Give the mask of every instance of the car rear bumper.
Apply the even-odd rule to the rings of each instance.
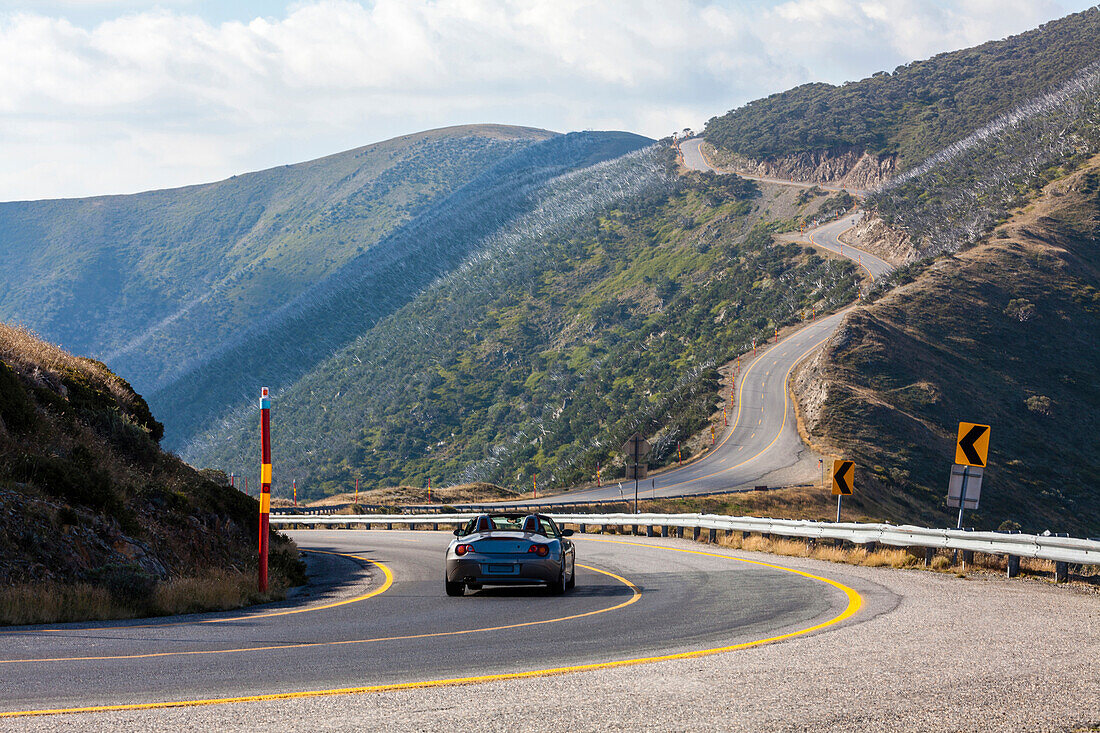
[[[556,582],[560,576],[561,570],[559,563],[551,558],[534,560],[525,559],[474,557],[476,558],[450,559],[447,563],[447,581],[492,585],[550,584]],[[510,572],[502,572],[505,567],[513,568]]]

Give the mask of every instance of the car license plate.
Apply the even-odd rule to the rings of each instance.
[[[516,566],[511,564],[505,565],[491,565],[493,564],[487,566],[487,572],[493,574],[514,574],[516,571]]]

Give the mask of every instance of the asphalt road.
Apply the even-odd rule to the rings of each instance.
[[[2,712],[256,696],[516,673],[696,651],[754,642],[827,624],[852,609],[852,593],[824,579],[748,561],[697,552],[672,549],[674,541],[578,536],[578,583],[574,592],[553,597],[538,589],[488,589],[459,598],[446,597],[442,583],[443,552],[452,535],[441,532],[316,530],[291,533],[303,548],[344,555],[315,555],[311,562],[320,582],[313,597],[239,614],[218,614],[147,621],[18,628],[0,632]],[[350,579],[350,588],[332,585],[337,578]],[[838,628],[859,618],[835,622]]]

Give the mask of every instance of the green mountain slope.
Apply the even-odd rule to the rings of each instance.
[[[74,357],[24,331],[0,324],[0,623],[26,623],[185,612],[234,607],[258,599],[255,586],[258,505],[255,500],[198,472],[158,447],[161,428],[140,396],[99,362]],[[272,575],[273,596],[305,580],[292,544],[273,534]]]
[[[586,132],[561,135],[530,145],[494,163],[461,188],[437,202],[321,282],[265,315],[248,329],[222,341],[217,348],[179,365],[162,387],[149,393],[150,404],[166,418],[168,444],[175,448],[240,405],[253,405],[258,383],[278,390],[292,383],[414,297],[435,280],[447,276],[467,258],[476,256],[495,242],[506,242],[527,230],[546,232],[577,217],[596,202],[619,196],[648,184],[650,170],[640,171],[638,179],[606,181],[603,164],[651,145],[651,140],[628,132]]]
[[[233,177],[217,183],[124,196],[0,204],[0,318],[20,322],[75,351],[94,354],[129,376],[143,391],[160,384],[167,373],[213,349],[253,321],[334,272],[436,201],[465,185],[486,168],[530,144],[551,137],[553,133],[526,128],[484,125],[442,129],[403,137],[311,161]]]
[[[1100,58],[1100,9],[1095,8],[1048,23],[1026,33],[905,65],[856,82],[835,86],[821,83],[809,84],[755,101],[708,121],[704,138],[719,151],[760,161],[802,154],[855,150],[885,157],[895,157],[897,170],[907,169],[1023,103],[1067,81],[1074,73]]]
[[[1008,519],[1028,530],[1100,535],[1100,444],[1095,439],[1100,411],[1100,343],[1095,336],[1100,332],[1100,158],[1095,158],[1079,172],[1048,185],[1042,195],[1019,210],[989,238],[960,254],[941,258],[911,282],[852,315],[810,370],[810,376],[828,391],[823,404],[803,404],[814,440],[858,462],[856,504],[873,516],[953,526],[954,513],[945,506],[946,486],[958,421],[992,424],[989,464],[982,488],[980,511],[968,513],[968,525],[992,530]]]
[[[676,442],[698,431],[712,413],[718,366],[812,306],[831,308],[854,297],[857,276],[850,262],[826,262],[795,245],[773,245],[767,222],[821,205],[821,196],[797,199],[798,191],[784,187],[762,196],[755,185],[735,177],[693,176],[669,179],[579,218],[554,232],[531,230],[468,262],[273,399],[275,449],[279,467],[275,490],[285,494],[293,477],[305,496],[346,491],[358,476],[363,486],[457,482],[474,478],[526,489],[537,474],[540,486],[562,486],[593,476],[597,460],[606,465],[625,437],[637,429],[659,434],[654,460],[659,463],[675,457]],[[195,463],[249,470],[254,412],[248,409],[192,444],[185,455]],[[672,165],[671,152],[661,149],[662,165]],[[622,180],[638,179],[632,168]]]

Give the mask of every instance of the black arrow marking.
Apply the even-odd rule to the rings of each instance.
[[[854,461],[843,461],[840,466],[834,474],[833,478],[843,495],[850,495],[853,489],[848,484],[845,476],[854,466]]]
[[[974,445],[976,441],[982,437],[988,429],[986,426],[974,425],[958,442],[959,447],[963,452],[970,464],[983,468],[985,464],[975,449]]]

